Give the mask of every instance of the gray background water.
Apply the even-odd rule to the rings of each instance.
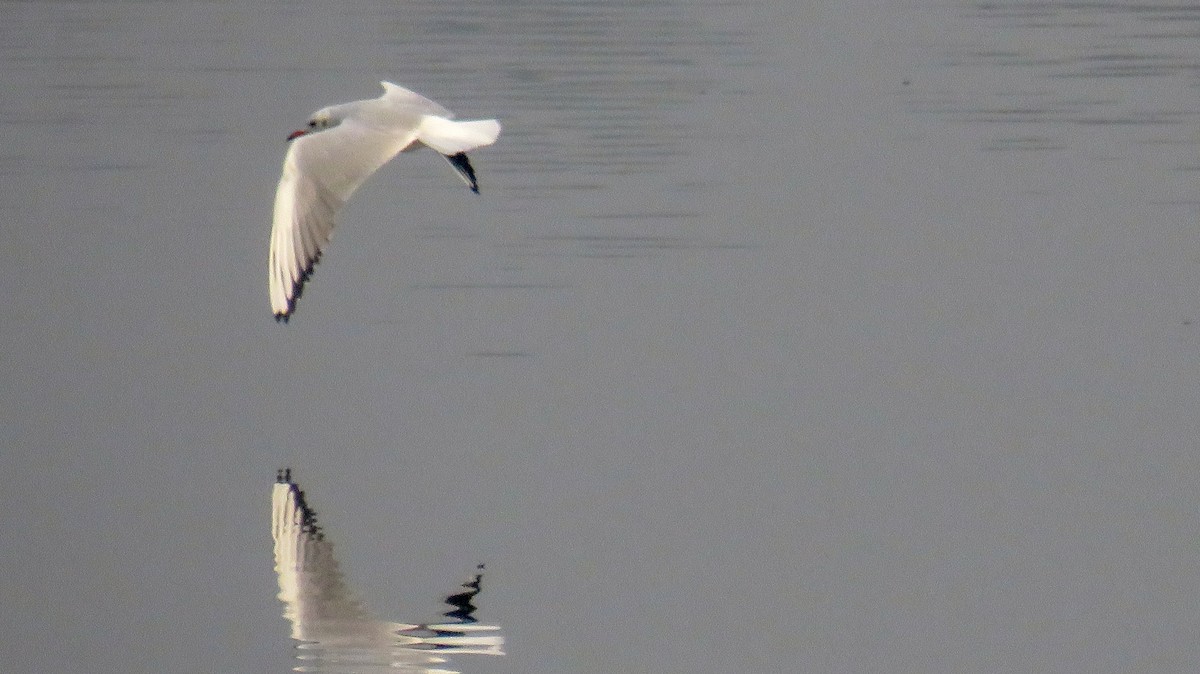
[[[3,2],[0,11],[0,509],[0,661],[8,672],[269,672],[294,664],[272,571],[268,505],[275,468],[291,465],[334,539],[349,577],[384,618],[419,619],[480,560],[489,564],[478,617],[505,626],[507,657],[455,659],[464,672],[1105,672],[1198,670],[1200,235],[1197,224],[1200,9],[1127,3],[822,3],[650,0],[416,2]],[[435,154],[409,155],[383,169],[354,198],[290,326],[270,320],[265,266],[270,207],[288,132],[325,104],[376,96],[383,78],[409,85],[468,118],[498,116],[506,127],[498,145],[473,154],[483,194],[474,197]]]

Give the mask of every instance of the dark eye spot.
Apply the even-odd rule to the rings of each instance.
[[[317,121],[315,120],[310,120],[308,123],[308,127],[311,128],[316,128],[317,126]]]

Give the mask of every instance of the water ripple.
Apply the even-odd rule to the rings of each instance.
[[[1189,130],[1198,121],[1194,101],[1195,83],[1200,67],[1200,7],[1163,4],[1132,4],[1117,2],[970,2],[960,5],[954,30],[948,31],[941,64],[951,84],[934,94],[917,88],[910,97],[911,109],[970,125],[994,125],[981,145],[988,150],[1035,149],[1041,151],[1068,151],[1096,139],[1071,129],[1082,127],[1113,134],[1110,145],[1161,143],[1165,132],[1184,153],[1193,151],[1196,142]],[[1020,125],[1024,130],[1005,130],[1005,125]]]

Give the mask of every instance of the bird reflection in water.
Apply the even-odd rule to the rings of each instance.
[[[447,619],[436,623],[414,624],[382,621],[372,616],[348,587],[312,509],[307,505],[304,493],[292,479],[290,468],[278,472],[272,498],[272,529],[276,570],[285,617],[292,623],[292,637],[297,642],[299,665],[293,671],[334,673],[405,672],[428,674],[456,674],[456,670],[441,668],[449,654],[503,655],[503,639],[497,626],[479,624],[473,616],[475,596],[480,592],[483,566],[479,566],[470,580],[462,585],[463,590],[444,599],[451,609],[442,615]]]

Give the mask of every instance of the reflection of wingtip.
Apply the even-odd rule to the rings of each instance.
[[[478,564],[472,577],[460,585],[465,591],[449,595],[444,599],[444,603],[450,606],[452,610],[445,612],[443,616],[468,624],[477,622],[473,615],[477,608],[472,601],[481,592],[484,564]]]
[[[295,513],[297,520],[295,524],[299,526],[299,531],[311,538],[318,540],[324,540],[324,535],[320,527],[317,523],[317,516],[315,512],[307,503],[304,491],[300,489],[297,483],[292,480],[292,472],[290,467],[277,469],[276,480],[277,487],[286,487],[287,496],[291,503],[291,508]]]

